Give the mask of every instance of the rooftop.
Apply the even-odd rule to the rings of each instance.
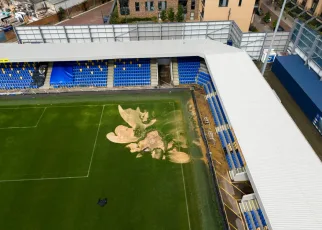
[[[306,230],[311,229],[322,230],[322,214],[320,210],[322,206],[322,182],[319,178],[322,173],[322,166],[320,161],[313,150],[248,55],[244,51],[209,40],[163,40],[161,41],[146,41],[124,42],[56,44],[27,44],[23,45],[13,44],[0,45],[1,54],[0,59],[8,59],[12,62],[39,61],[60,61],[102,59],[163,57],[196,56],[204,57],[207,65],[223,103],[224,107],[242,150],[247,164],[246,168],[252,185],[271,228],[275,230],[293,229]]]

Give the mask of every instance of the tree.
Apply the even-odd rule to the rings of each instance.
[[[167,13],[167,17],[170,22],[174,22],[175,20],[175,14],[173,10],[173,8],[169,8]]]
[[[116,5],[115,7],[111,15],[110,14],[110,19],[109,23],[112,24],[118,24],[119,22],[118,8]]]
[[[184,20],[184,9],[182,5],[179,5],[178,10],[176,16],[176,21],[179,22],[183,22]]]
[[[269,12],[267,12],[263,18],[263,20],[265,23],[269,23],[271,20],[271,16]]]
[[[277,24],[277,20],[274,20],[272,23],[273,28],[274,30]]]
[[[64,18],[65,20],[66,12],[62,7],[59,7],[59,9],[57,13],[57,15],[59,19],[59,21],[62,21]]]
[[[167,14],[166,10],[162,10],[160,14],[160,17],[163,22],[167,20]]]

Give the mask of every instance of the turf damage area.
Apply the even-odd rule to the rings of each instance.
[[[193,142],[196,138],[187,107],[191,95],[187,92],[180,93],[144,95],[135,98],[131,95],[108,96],[104,95],[74,97],[72,96],[39,98],[33,101],[19,100],[8,101],[0,107],[0,192],[0,220],[3,229],[188,229],[222,229],[222,221],[218,212],[209,175],[200,150]],[[162,138],[166,147],[175,145],[165,135],[170,134],[173,128],[186,140],[186,144],[175,150],[186,152],[191,158],[191,162],[184,164],[178,164],[168,160],[157,159],[151,154],[144,154],[137,159],[137,152],[132,153],[126,145],[109,141],[105,136],[119,125],[128,125],[120,115],[118,105],[135,110],[138,106],[143,111],[149,111],[150,118],[154,117],[158,120],[149,127],[153,131],[157,130]],[[97,206],[97,201],[102,198],[109,200],[104,207]],[[175,113],[180,113],[182,118],[176,118]],[[173,118],[176,122],[166,122]]]

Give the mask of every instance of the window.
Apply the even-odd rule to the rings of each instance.
[[[191,12],[190,15],[190,20],[194,20],[194,12]]]
[[[129,15],[130,11],[129,10],[129,0],[119,0],[120,4],[120,14],[123,15]]]
[[[158,1],[158,7],[159,11],[166,10],[167,8],[167,1]]]
[[[219,0],[219,7],[227,7],[228,5],[228,0]]]
[[[140,3],[139,2],[135,2],[135,8],[136,12],[140,11]]]
[[[154,11],[154,2],[152,1],[148,1],[146,2],[145,3],[145,10],[148,11]]]
[[[192,0],[191,3],[191,10],[194,10],[195,8],[195,0]]]
[[[242,0],[239,0],[239,2],[238,6],[241,6],[242,4]]]
[[[182,5],[184,10],[184,14],[188,13],[187,12],[187,0],[179,0],[178,3],[178,5]]]
[[[313,14],[318,4],[318,1],[317,0],[313,0],[313,2],[310,10]]]

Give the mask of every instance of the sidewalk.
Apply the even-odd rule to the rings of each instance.
[[[254,17],[254,19],[252,23],[258,30],[258,32],[272,32],[272,28],[269,26],[270,25],[262,22],[262,18],[259,16],[255,14]]]
[[[281,9],[278,7],[275,9],[274,5],[270,5],[265,2],[266,1],[262,1],[260,6],[263,11],[265,13],[269,11],[271,13],[272,21],[277,20],[279,16]],[[281,21],[281,25],[285,30],[286,31],[291,31],[289,30],[293,27],[294,21],[295,20],[284,11],[283,16]]]

